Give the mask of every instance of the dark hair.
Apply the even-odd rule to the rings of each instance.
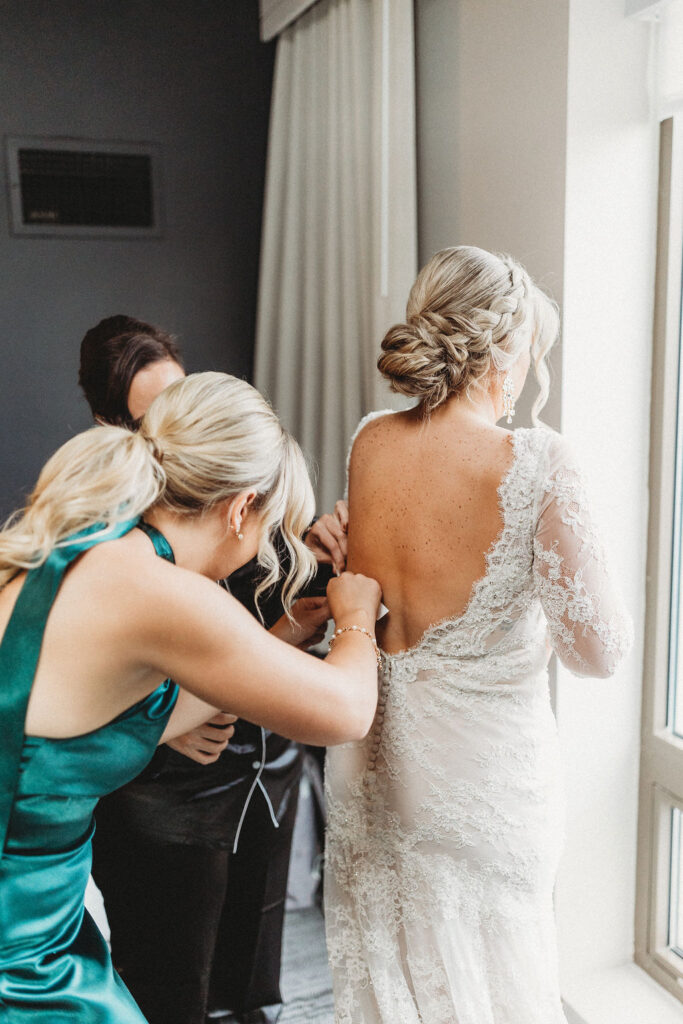
[[[128,395],[133,378],[141,369],[155,362],[171,359],[184,368],[180,349],[172,336],[153,325],[124,315],[117,315],[104,319],[84,335],[80,350],[79,384],[95,418],[114,425],[134,426],[128,407]]]

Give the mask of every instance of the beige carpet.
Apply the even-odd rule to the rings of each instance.
[[[283,951],[282,988],[285,1005],[279,1024],[333,1024],[333,1002],[330,976],[326,954],[323,919],[319,909],[312,907],[288,912],[285,925]]]

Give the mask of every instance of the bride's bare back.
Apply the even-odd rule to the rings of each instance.
[[[384,415],[368,423],[360,432],[353,447],[349,476],[349,569],[371,575],[380,582],[389,613],[378,625],[378,640],[390,654],[414,646],[430,626],[445,619],[458,618],[467,607],[474,586],[486,573],[486,556],[503,527],[497,492],[513,461],[512,434],[461,409],[461,404],[451,400],[435,411],[427,422],[414,411]]]

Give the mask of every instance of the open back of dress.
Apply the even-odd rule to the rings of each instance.
[[[328,835],[325,901],[328,947],[333,970],[337,1024],[565,1024],[559,993],[552,897],[563,832],[563,806],[557,733],[549,698],[547,666],[551,644],[571,670],[584,675],[610,675],[630,645],[630,624],[610,586],[602,552],[587,509],[579,474],[562,438],[544,427],[514,431],[514,461],[499,490],[504,525],[463,615],[433,624],[410,649],[383,657],[378,715],[367,740],[330,749],[327,763]]]

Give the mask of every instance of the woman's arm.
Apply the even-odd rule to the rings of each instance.
[[[322,641],[326,632],[330,614],[329,606],[326,597],[309,597],[301,598],[295,602],[291,610],[293,621],[284,613],[269,630],[272,635],[303,650],[307,649]]]
[[[168,743],[174,749],[201,764],[207,764],[215,761],[227,744],[234,731],[234,727],[221,728],[237,719],[235,715],[226,715],[186,690],[181,690],[177,702],[166,729],[159,742]],[[282,616],[269,631],[272,635],[285,642],[305,650],[323,639],[330,614],[326,597],[300,598],[294,605],[292,611],[294,620],[293,624],[286,615]]]
[[[594,523],[578,466],[564,439],[557,434],[549,442],[546,465],[540,485],[533,550],[535,583],[548,623],[552,645],[563,663],[576,675],[604,677],[612,675],[632,644],[632,622],[610,577],[603,545]]]
[[[234,714],[296,740],[317,745],[330,745],[364,737],[372,723],[377,697],[377,665],[373,644],[362,633],[343,633],[333,651],[324,662],[270,636],[235,599],[207,579],[159,560],[152,574],[146,575],[145,586],[150,586],[150,601],[140,594],[144,613],[135,630],[140,660],[177,681],[179,685],[210,706],[209,714],[198,704],[196,726],[217,708],[227,708]],[[357,624],[373,632],[380,595],[378,583],[356,574],[345,573],[330,582],[327,595],[338,626]]]

